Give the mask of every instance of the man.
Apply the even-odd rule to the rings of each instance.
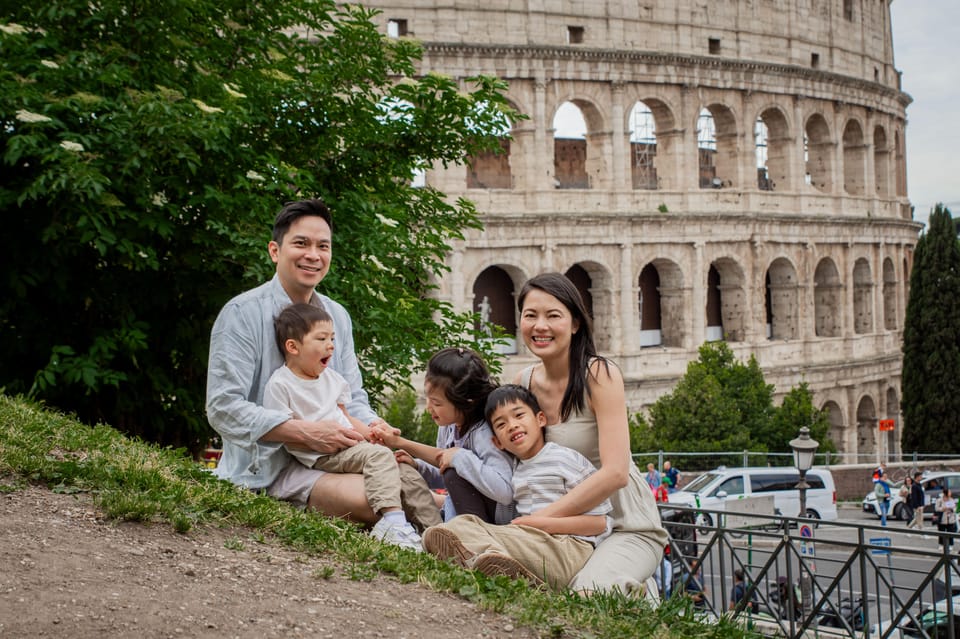
[[[334,420],[308,421],[289,417],[287,412],[263,408],[264,388],[271,374],[284,363],[274,338],[274,319],[281,309],[296,301],[321,306],[332,316],[337,343],[329,366],[346,379],[352,394],[346,410],[366,425],[383,423],[370,407],[354,350],[351,318],[343,306],[314,290],[329,271],[332,258],[332,220],[328,208],[320,199],[287,203],[276,216],[272,238],[267,247],[271,259],[276,265],[276,273],[270,281],[233,298],[223,307],[211,331],[206,408],[209,422],[222,438],[223,452],[215,474],[234,483],[334,516],[345,516],[362,523],[374,524],[378,518],[366,501],[362,474],[329,474],[300,464],[285,450],[284,445],[332,454],[363,440],[356,430],[344,429]],[[403,474],[403,481],[414,480]]]
[[[706,609],[707,605],[706,597],[707,593],[701,580],[698,561],[694,559],[690,561],[689,570],[683,577],[683,584],[686,594],[692,599],[694,607],[698,609]]]
[[[678,483],[680,474],[678,470],[672,467],[671,461],[668,460],[664,462],[663,469],[663,473],[664,477],[669,478],[670,482],[668,489],[669,493],[675,492],[678,488]]]
[[[745,582],[744,573],[741,568],[735,568],[733,575],[734,581],[729,608],[731,610],[735,610],[737,606],[741,601],[745,600],[748,587]],[[743,610],[747,612],[756,612],[757,596],[756,590],[754,590],[751,597],[744,605]]]
[[[907,525],[918,530],[923,530],[924,516],[925,496],[922,481],[923,476],[922,472],[914,472],[913,481],[910,489],[909,504],[913,509],[913,518]]]

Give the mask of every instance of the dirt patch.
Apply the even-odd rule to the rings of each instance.
[[[420,584],[403,584],[385,577],[366,582],[347,579],[342,567],[325,558],[310,557],[274,545],[246,542],[237,550],[231,540],[248,539],[250,535],[217,529],[178,534],[168,525],[145,525],[105,520],[86,495],[62,495],[34,487],[0,496],[0,637],[69,637],[79,639],[107,637],[306,637],[315,638],[370,637],[410,638],[433,637],[506,637],[524,639],[538,636],[530,629],[516,626],[510,618],[484,611],[463,600],[436,592]]]

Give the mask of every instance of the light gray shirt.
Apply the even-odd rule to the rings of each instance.
[[[596,468],[588,459],[575,450],[552,442],[547,442],[537,454],[527,460],[520,460],[514,471],[512,480],[518,513],[522,516],[530,515],[555,502],[595,472]],[[608,498],[582,515],[606,515],[606,530],[598,536],[573,535],[596,546],[601,541],[610,534],[612,521],[609,515],[613,508]]]
[[[211,335],[207,384],[206,412],[210,424],[222,439],[223,453],[215,472],[217,476],[252,489],[267,488],[292,459],[281,443],[259,441],[268,432],[290,418],[287,411],[263,408],[264,389],[271,374],[285,362],[275,340],[274,319],[281,309],[292,303],[276,275],[269,282],[236,296],[225,305],[215,321]],[[351,318],[343,306],[325,296],[314,293],[311,303],[324,308],[333,318],[336,346],[330,366],[344,377],[351,388],[351,401],[347,406],[348,412],[365,424],[378,418],[370,407],[367,393],[363,390],[362,379],[354,348]]]

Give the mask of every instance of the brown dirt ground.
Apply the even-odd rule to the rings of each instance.
[[[279,637],[341,638],[345,637],[440,638],[506,637],[524,639],[538,636],[533,630],[516,626],[512,619],[483,610],[451,595],[438,593],[421,584],[403,584],[385,577],[368,582],[350,580],[331,559],[306,556],[276,545],[247,542],[237,551],[224,545],[230,539],[249,539],[249,534],[214,529],[178,534],[168,525],[124,523],[104,519],[87,495],[63,495],[32,486],[0,496],[0,637],[65,637],[84,639],[107,637],[219,637],[256,638]],[[316,574],[326,567],[334,567],[333,576],[324,579]]]

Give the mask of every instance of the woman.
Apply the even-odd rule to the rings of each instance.
[[[956,514],[956,502],[953,497],[951,490],[947,487],[943,487],[941,496],[936,500],[936,510],[940,513],[938,523],[938,531],[945,533],[955,533],[957,521]],[[951,535],[940,535],[940,545],[942,550],[950,551],[953,542]]]
[[[546,273],[530,279],[522,288],[518,300],[522,336],[527,347],[541,361],[519,373],[517,382],[529,388],[537,398],[547,417],[546,439],[575,449],[593,462],[598,471],[557,501],[537,513],[537,517],[568,516],[585,512],[609,497],[613,506],[613,533],[599,544],[584,567],[569,586],[575,591],[585,593],[596,590],[647,591],[651,596],[657,592],[652,577],[660,561],[667,538],[652,493],[630,455],[628,422],[623,378],[617,367],[597,354],[590,319],[578,290],[566,277],[558,273]],[[513,523],[524,524],[522,516]]]

